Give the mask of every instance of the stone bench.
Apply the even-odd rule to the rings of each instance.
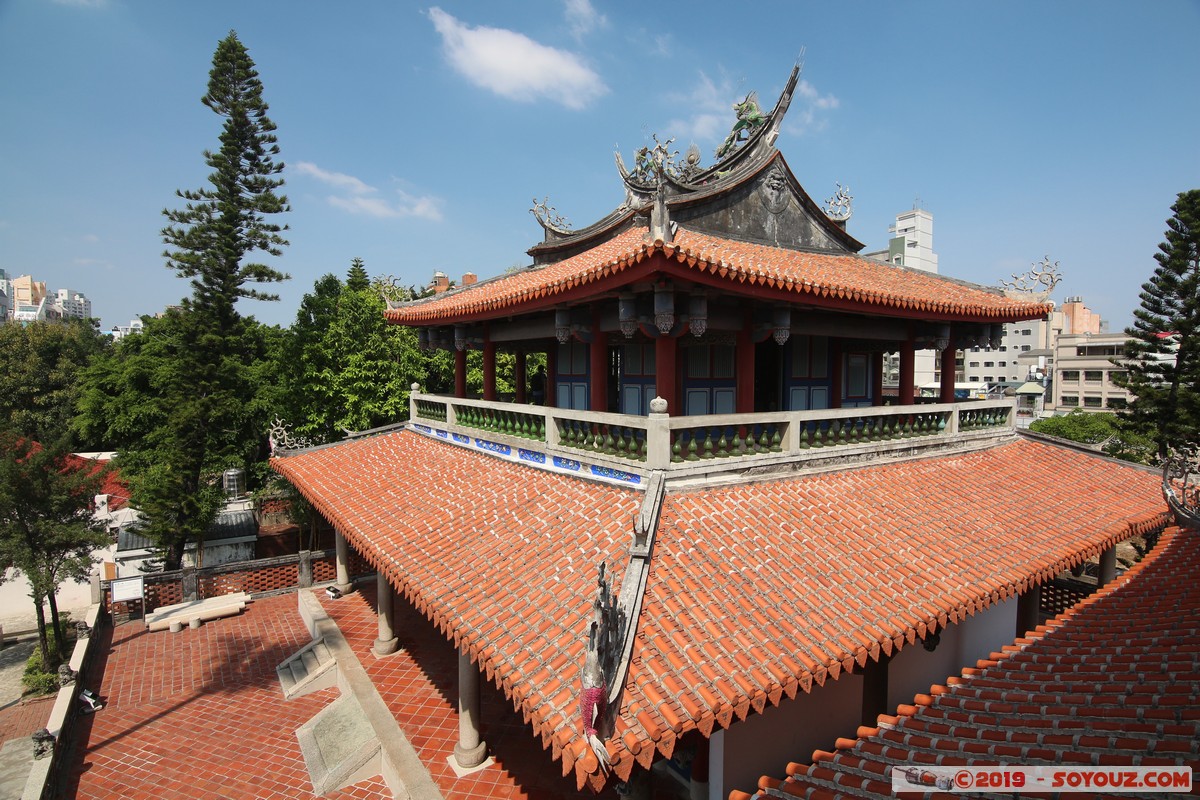
[[[242,612],[250,601],[250,596],[243,591],[220,596],[185,602],[161,607],[145,615],[145,625],[151,631],[168,630],[174,621],[186,625],[194,620],[207,621],[223,617],[236,615]]]

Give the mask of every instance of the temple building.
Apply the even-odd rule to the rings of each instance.
[[[1018,434],[1013,400],[954,401],[955,350],[997,342],[1005,325],[1046,316],[1046,298],[1010,293],[859,256],[863,246],[847,230],[851,199],[843,192],[821,206],[802,187],[775,144],[800,74],[797,67],[769,113],[750,95],[736,106],[736,124],[708,167],[694,147],[681,157],[668,139],[637,151],[632,167],[616,156],[625,200],[601,221],[573,231],[545,201],[533,209],[545,233],[526,268],[388,308],[388,321],[417,328],[422,346],[454,351],[454,393],[440,396],[413,385],[408,421],[316,448],[277,449],[273,464],[337,529],[340,591],[349,591],[351,549],[377,570],[379,657],[395,648],[394,603],[411,603],[459,648],[460,739],[452,757],[466,771],[486,758],[488,720],[478,718],[479,676],[502,688],[563,774],[596,791],[618,782],[642,797],[657,778],[685,785],[683,797],[723,797],[881,714],[1040,624],[1039,589],[1067,569],[1098,558],[1101,584],[1115,577],[1117,543],[1161,528],[1166,520],[1155,474]],[[923,350],[943,363],[940,398],[915,398],[913,364]],[[515,354],[515,397],[499,398],[495,368],[500,351]],[[483,397],[467,397],[467,354],[483,353]],[[899,356],[900,390],[884,404],[883,364],[888,353]]]

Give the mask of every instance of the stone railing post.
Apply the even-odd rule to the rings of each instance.
[[[799,420],[799,414],[790,414],[787,420],[785,433],[781,441],[782,451],[786,453],[797,453],[800,449],[800,431],[802,426]]]
[[[186,567],[182,570],[181,583],[181,588],[182,600],[186,602],[195,601],[199,600],[199,582],[195,567]]]
[[[312,586],[313,580],[311,550],[301,550],[298,554],[298,586],[302,588],[307,588]]]
[[[646,468],[652,470],[669,468],[671,461],[671,446],[668,409],[667,401],[660,397],[655,397],[650,404],[650,413],[648,417],[646,435]]]
[[[948,416],[947,424],[945,430],[945,434],[949,436],[957,434],[960,428],[960,420],[959,416],[963,408],[962,404],[954,404]]]
[[[545,443],[548,446],[558,446],[560,443],[560,432],[553,416],[553,409],[547,408],[542,411],[544,415]]]
[[[410,420],[418,419],[420,415],[418,411],[417,396],[420,391],[420,384],[415,382],[410,385],[410,399],[409,403],[410,407]]]

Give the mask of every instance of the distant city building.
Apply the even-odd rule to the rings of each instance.
[[[46,285],[44,281],[35,281],[29,274],[10,280],[12,290],[10,296],[14,313],[20,306],[27,309],[38,307],[46,297]]]
[[[1047,318],[1005,325],[999,347],[974,347],[963,352],[961,379],[966,382],[993,386],[999,384],[1018,386],[1030,380],[1043,381],[1051,377],[1054,370],[1056,346],[1061,336],[1079,334],[1101,334],[1105,327],[1099,315],[1087,308],[1080,297],[1069,297],[1062,306],[1049,314]]]
[[[89,319],[92,315],[92,303],[87,297],[77,290],[61,288],[55,292],[55,305],[60,311],[63,318]]]
[[[0,270],[0,318],[20,322],[53,321],[71,318],[87,319],[92,317],[92,303],[81,291],[73,289],[57,289],[52,293],[48,292],[46,282],[34,280],[30,274],[11,279],[4,270]]]
[[[62,314],[56,306],[48,302],[44,296],[37,304],[17,302],[13,309],[12,318],[13,322],[57,321],[62,319]]]
[[[140,319],[130,320],[129,326],[114,326],[111,330],[106,332],[114,341],[118,341],[128,335],[142,332],[145,323]]]
[[[1124,368],[1112,361],[1123,356],[1128,337],[1122,333],[1098,333],[1064,334],[1058,338],[1054,356],[1051,407],[1055,412],[1066,413],[1077,408],[1092,412],[1117,410],[1126,407],[1131,395],[1113,382],[1113,377],[1124,373]]]
[[[933,216],[929,211],[914,207],[914,209],[898,214],[893,225],[889,226],[888,231],[893,234],[887,249],[864,253],[865,257],[879,261],[938,274],[938,256],[933,250]],[[936,380],[936,352],[927,350],[917,351],[914,366],[914,382],[918,387]],[[899,385],[899,354],[886,354],[884,361],[884,385],[889,387]]]

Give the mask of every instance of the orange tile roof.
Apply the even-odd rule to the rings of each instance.
[[[272,460],[275,469],[293,483],[373,566],[384,571],[395,588],[460,647],[466,648],[521,712],[558,759],[564,748],[585,747],[578,719],[579,682],[599,563],[607,561],[615,582],[619,582],[632,540],[632,520],[641,505],[642,493],[569,477],[478,454],[406,431],[383,434]]]
[[[639,721],[638,741],[653,741],[666,756],[679,736],[695,728],[705,733],[827,681],[1011,596],[1136,533],[1161,527],[1167,518],[1156,473],[1025,439],[989,450],[773,482],[667,494],[634,658],[642,665],[629,678],[640,687],[654,686],[660,697],[632,698],[626,715]]]
[[[1095,766],[1135,765],[1200,767],[1200,584],[1194,579],[1200,567],[1200,532],[1170,528],[1154,552],[1120,578],[990,658],[915,699],[914,704],[899,707],[897,716],[880,716],[878,728],[859,728],[857,739],[837,739],[836,752],[816,751],[811,765],[791,764],[783,781],[764,776],[758,786],[797,796],[892,798],[890,764],[991,765],[997,764]]]
[[[609,748],[618,777],[673,751],[678,736],[696,728],[706,735],[715,729],[888,653],[1045,579],[1126,537],[1165,523],[1157,474],[1048,445],[1022,440],[990,450],[751,485],[667,493],[621,714]],[[582,739],[576,709],[586,616],[599,560],[607,560],[619,584],[629,541],[630,521],[642,494],[530,469],[403,431],[277,459],[273,463],[445,634],[482,657],[484,669],[527,715],[532,726],[580,782],[603,783]],[[816,628],[798,622],[825,608],[838,610],[834,620]],[[1070,487],[1070,491],[1046,492],[1046,486]]]
[[[934,318],[965,319],[984,322],[1030,319],[1046,315],[1050,305],[1013,299],[977,286],[916,270],[909,270],[854,255],[799,251],[731,240],[680,228],[671,244],[645,241],[645,229],[633,228],[588,251],[543,268],[522,271],[384,312],[389,321],[400,324],[445,323],[480,314],[510,312],[516,307],[614,276],[657,254],[698,275],[737,286],[770,288],[794,295],[796,303],[861,306],[864,311],[880,314],[923,314]]]

